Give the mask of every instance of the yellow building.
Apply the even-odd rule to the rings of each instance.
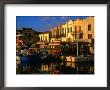
[[[84,39],[90,42],[91,39],[94,39],[94,17],[90,16],[92,17],[87,17],[87,18],[83,20],[83,27]]]
[[[66,24],[62,24],[61,26],[60,33],[61,42],[66,42],[66,33],[67,25]]]
[[[50,43],[49,44],[50,48],[57,49],[59,48],[61,40],[60,35],[60,26],[52,28],[50,34],[51,34],[50,37]]]
[[[40,34],[39,33],[40,42],[46,42],[50,43],[47,45],[50,46],[50,47],[55,49],[56,48],[58,47],[58,49],[61,44],[60,42],[64,42],[68,43],[69,42],[71,43],[70,48],[71,46],[74,50],[77,47],[80,49],[83,47],[85,47],[89,48],[91,53],[94,53],[93,49],[94,47],[94,41],[93,43],[94,39],[94,18],[95,17],[92,16],[82,19],[79,18],[75,20],[70,20],[65,22],[65,23],[58,26],[54,27],[49,31],[51,32],[44,32]],[[77,43],[78,42],[79,42],[78,47],[77,45],[76,47]]]
[[[46,32],[41,32],[39,35],[39,42],[37,42],[38,47],[41,48],[47,48],[48,47],[49,39],[49,32],[48,31]]]
[[[43,32],[39,34],[39,36],[40,42],[44,42],[48,43],[49,41],[49,32]]]
[[[55,27],[51,29],[51,37],[50,35],[51,39],[50,37],[50,43],[56,42],[59,41],[59,31],[58,27]]]
[[[92,42],[94,39],[94,18],[95,17],[92,16],[82,19],[79,18],[75,20],[70,20],[59,26],[52,29],[52,35],[53,37],[51,38],[51,42],[58,42],[56,41],[65,42],[73,42],[75,46],[78,41],[79,43],[79,49],[83,46],[81,45],[86,45],[84,46],[89,47],[91,53],[93,53],[93,47]]]
[[[90,42],[92,38],[93,40],[94,38],[94,17],[90,16],[92,17],[88,17],[84,19],[80,19],[74,20],[73,29],[72,36],[73,34],[74,40],[75,40],[79,39],[77,40],[85,42]]]
[[[73,42],[73,38],[72,34],[73,30],[73,24],[74,24],[73,20],[69,20],[69,21],[61,25],[61,36],[60,34],[61,38],[61,41],[64,42]]]
[[[83,20],[83,25],[84,29],[83,33],[84,31],[84,39],[88,41],[87,42],[91,43],[88,45],[91,53],[94,54],[94,17],[92,15],[91,17],[87,17],[87,18]]]
[[[74,22],[73,20],[69,20],[66,24],[67,27],[66,32],[66,41],[69,42],[73,42],[73,36],[72,35]]]
[[[74,42],[78,42],[76,41],[80,42],[85,43],[83,42],[87,43],[87,45],[89,48],[91,53],[94,53],[93,48],[92,42],[93,43],[92,41],[94,40],[94,18],[95,17],[91,16],[89,17],[88,17],[84,19],[80,19],[74,20],[73,29],[74,31],[72,33],[74,40]]]

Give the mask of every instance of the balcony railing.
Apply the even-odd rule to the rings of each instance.
[[[52,35],[52,38],[59,38],[61,36],[57,35]]]
[[[66,37],[66,34],[61,34],[60,37]]]
[[[83,33],[83,31],[81,30],[77,30],[79,31],[73,31],[72,34],[73,35],[81,33]]]

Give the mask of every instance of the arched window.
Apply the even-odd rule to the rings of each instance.
[[[88,24],[88,31],[92,30],[91,29],[91,24]]]

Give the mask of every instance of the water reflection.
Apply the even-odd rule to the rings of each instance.
[[[40,63],[33,61],[35,62],[30,61],[32,62],[28,61],[21,61],[18,65],[17,63],[16,72],[18,74],[94,74],[94,62],[92,61],[79,62],[75,62],[74,59],[68,60],[69,59],[63,60],[59,60],[57,57],[57,60],[54,60],[54,57],[52,60],[52,57],[50,57],[47,59],[48,58],[44,59],[44,62],[42,59],[42,62],[38,62]]]

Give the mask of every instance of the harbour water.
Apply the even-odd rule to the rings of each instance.
[[[34,55],[36,56],[32,55],[34,56],[30,55],[32,56],[25,56],[21,58],[20,56],[20,59],[22,59],[16,62],[17,63],[16,68],[16,74],[94,74],[94,60],[93,56],[85,56],[87,57],[81,56],[83,57],[79,56],[80,57],[74,56],[42,56]]]

